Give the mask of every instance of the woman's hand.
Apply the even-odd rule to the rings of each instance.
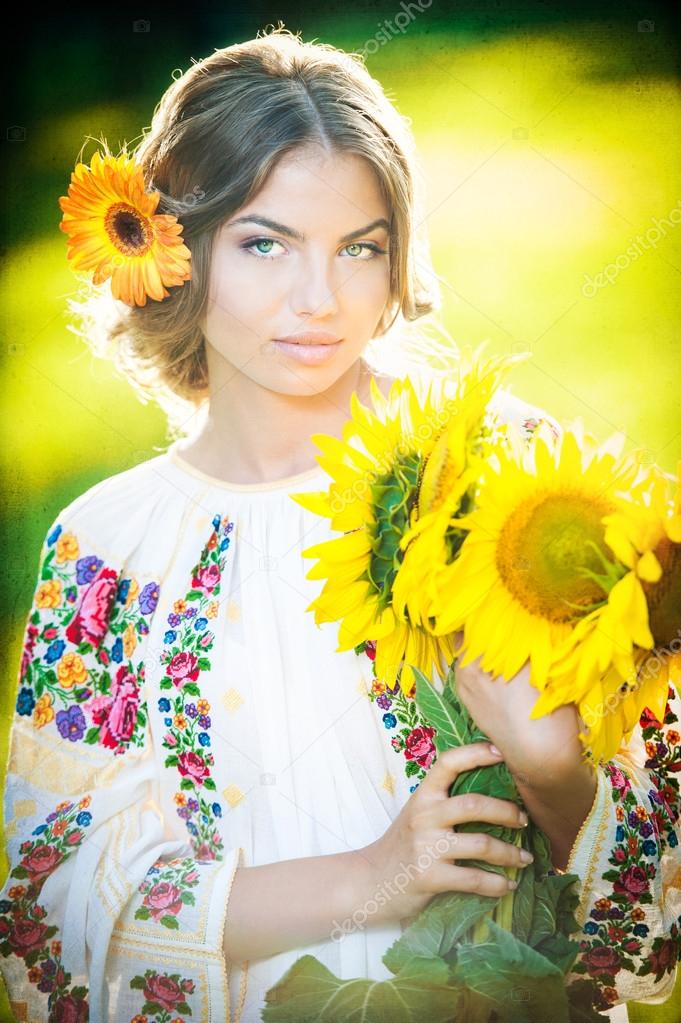
[[[572,773],[582,763],[582,748],[579,738],[580,724],[577,709],[574,704],[562,707],[548,715],[532,720],[530,714],[540,694],[530,683],[530,665],[527,661],[517,674],[507,681],[501,676],[494,678],[480,667],[481,657],[462,667],[457,660],[455,673],[457,692],[477,725],[501,751],[509,769],[516,778],[528,783],[545,783],[547,776],[557,777]],[[456,650],[461,645],[462,633],[456,632]]]
[[[473,892],[491,896],[503,896],[515,885],[503,874],[452,864],[453,859],[479,859],[490,863],[516,868],[527,865],[533,858],[516,846],[483,833],[456,833],[452,827],[463,822],[478,821],[519,828],[528,822],[517,803],[472,793],[450,797],[448,793],[458,774],[476,767],[500,763],[501,757],[493,753],[488,743],[477,743],[443,751],[382,837],[358,852],[358,861],[366,870],[360,887],[366,894],[367,901],[374,900],[382,907],[372,922],[395,921],[419,913],[437,893],[451,891]]]
[[[457,661],[455,676],[458,695],[479,727],[501,751],[531,817],[550,839],[554,866],[563,870],[579,829],[594,802],[596,779],[593,769],[583,760],[582,744],[579,738],[580,720],[575,705],[564,706],[548,715],[532,720],[529,716],[540,693],[530,683],[530,666],[528,661],[512,679],[494,678],[480,667],[481,657],[462,667]],[[455,633],[455,650],[461,645],[462,633]]]

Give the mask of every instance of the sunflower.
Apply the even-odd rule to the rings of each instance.
[[[423,390],[406,377],[394,381],[387,398],[382,395],[373,377],[370,382],[373,411],[364,406],[354,392],[351,399],[351,416],[343,426],[342,439],[322,434],[312,435],[323,454],[317,460],[332,479],[327,491],[291,495],[292,499],[307,509],[331,519],[332,528],[344,534],[304,550],[302,556],[319,559],[306,578],[327,580],[322,590],[306,610],[314,610],[317,624],[340,620],[338,652],[354,649],[369,639],[376,642],[376,676],[392,687],[399,676],[401,689],[408,695],[414,683],[413,666],[431,678],[433,666],[443,676],[453,658],[453,636],[437,636],[410,619],[405,600],[396,608],[393,602],[393,588],[403,555],[399,542],[407,530],[421,484],[429,495],[431,485],[424,469],[444,429],[455,429],[455,420],[474,421],[505,370],[522,355],[483,359],[480,350],[463,349],[458,378],[432,377]]]
[[[628,738],[646,706],[662,721],[670,685],[681,687],[681,461],[677,468],[676,496],[669,496],[669,479],[655,466],[630,494],[635,498],[604,518],[605,542],[627,572],[609,592],[607,603],[581,620],[561,648],[556,651],[548,685],[535,706],[532,717],[553,711],[570,691],[589,732],[582,737],[592,756],[608,759],[614,755],[622,738]]]
[[[180,285],[190,278],[190,251],[182,241],[182,227],[174,216],[155,213],[160,197],[158,192],[146,193],[142,168],[126,153],[116,157],[95,152],[90,167],[79,162],[72,174],[67,196],[60,197],[59,203],[64,215],[59,226],[68,236],[67,255],[75,270],[93,271],[93,283],[100,284],[110,277],[113,296],[130,305],[145,306],[147,296],[159,301],[170,295],[164,286]]]
[[[435,634],[464,630],[461,646],[462,666],[480,656],[483,670],[510,680],[529,658],[533,685],[543,690],[556,648],[567,639],[580,619],[606,602],[608,594],[627,570],[614,559],[605,539],[604,517],[624,504],[638,468],[632,457],[621,458],[624,434],[616,434],[599,446],[578,421],[555,442],[546,424],[540,424],[528,444],[511,423],[507,431],[508,444],[498,445],[484,466],[473,510],[454,522],[467,535],[455,560],[441,567],[437,579],[437,597],[429,609],[436,619]],[[627,625],[642,631],[645,627],[645,609],[639,608]]]

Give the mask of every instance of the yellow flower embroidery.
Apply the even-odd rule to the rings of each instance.
[[[137,645],[137,638],[134,625],[130,622],[124,632],[122,638],[125,657],[130,658]]]
[[[38,609],[55,608],[61,604],[61,582],[57,579],[52,579],[41,583],[36,594],[36,606]]]
[[[62,533],[57,540],[56,549],[56,563],[62,564],[70,560],[78,559],[80,552],[79,544],[76,536],[72,533]]]
[[[197,709],[200,714],[209,714],[211,707],[210,702],[205,699],[199,699],[197,702]]]
[[[33,715],[35,728],[41,728],[54,719],[54,711],[52,705],[52,696],[48,693],[44,693],[38,700],[35,706]]]
[[[60,660],[57,666],[57,675],[60,685],[65,689],[70,689],[76,684],[81,684],[85,683],[88,677],[87,669],[80,655],[72,652],[64,655]]]

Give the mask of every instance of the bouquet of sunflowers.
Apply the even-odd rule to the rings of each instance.
[[[527,438],[494,408],[501,382],[510,367],[526,355],[484,358],[480,350],[463,349],[457,373],[432,377],[421,393],[408,377],[394,381],[386,399],[371,380],[372,411],[354,395],[342,438],[314,435],[323,454],[317,459],[332,479],[327,491],[292,495],[299,504],[329,519],[338,536],[303,552],[317,560],[307,578],[327,580],[311,607],[317,623],[339,621],[339,651],[372,649],[375,677],[392,692],[412,696],[439,750],[485,739],[456,695],[456,665],[480,657],[482,670],[509,680],[529,661],[531,682],[540,692],[531,716],[539,717],[569,703],[577,704],[584,757],[594,763],[610,759],[632,732],[646,706],[662,720],[669,688],[681,680],[681,466],[675,495],[669,478],[655,464],[643,465],[639,451],[623,456],[624,434],[615,434],[599,445],[577,420],[558,437],[545,421]],[[575,875],[553,873],[547,838],[531,823],[521,837],[501,828],[477,823],[470,826],[529,847],[535,861],[515,890],[500,899],[457,893],[438,894],[382,958],[394,977],[387,981],[339,980],[312,956],[302,956],[267,994],[266,1023],[325,1019],[412,1020],[427,1007],[429,1020],[441,1023],[602,1019],[591,1006],[590,982],[564,983],[577,956]],[[449,795],[471,790],[521,802],[505,763],[459,775]],[[524,1000],[508,997],[514,990],[532,994]],[[457,630],[463,638],[457,650],[452,636]]]

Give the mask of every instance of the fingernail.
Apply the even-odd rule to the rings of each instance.
[[[490,745],[490,750],[493,755],[501,757],[502,755],[501,751],[495,746],[491,744]]]
[[[508,880],[508,885],[509,889],[514,890],[516,889],[518,885],[517,881],[513,880]]]
[[[534,858],[532,854],[528,851],[524,849],[520,849],[520,858],[523,862],[528,863],[533,862]]]
[[[528,824],[528,818],[526,813],[522,812],[519,815],[520,822],[522,826],[527,826]]]

